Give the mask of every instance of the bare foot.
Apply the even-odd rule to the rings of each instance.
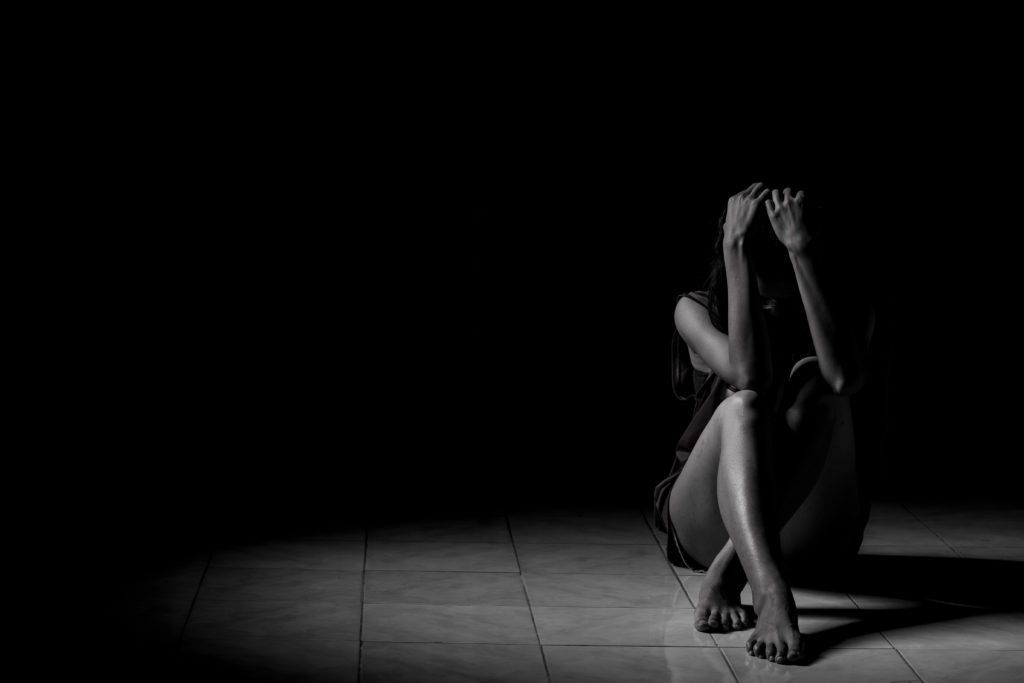
[[[755,600],[755,610],[757,614],[757,624],[746,644],[748,653],[754,656],[778,663],[792,663],[801,661],[804,654],[804,646],[803,637],[797,627],[797,610],[791,591],[784,585],[781,589],[769,591]]]
[[[741,605],[740,598],[742,583],[738,585],[735,579],[731,582],[723,578],[722,573],[709,569],[702,584],[697,605],[694,614],[694,625],[696,630],[703,632],[727,632],[751,628],[757,620],[750,609]]]

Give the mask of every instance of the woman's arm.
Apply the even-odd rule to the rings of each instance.
[[[873,311],[868,307],[863,310],[843,310],[840,317],[835,299],[823,284],[819,271],[822,267],[820,250],[814,242],[803,221],[803,191],[792,197],[790,188],[785,188],[781,197],[777,189],[772,191],[773,198],[767,202],[768,213],[775,233],[788,250],[806,315],[820,370],[828,384],[836,394],[850,394],[860,389],[864,382],[866,374],[868,344],[874,325]]]
[[[758,206],[767,194],[768,190],[760,191],[762,183],[755,184],[729,199],[724,228],[723,249],[728,295],[728,335],[723,334],[712,325],[707,309],[683,297],[676,308],[676,324],[680,334],[687,343],[709,366],[719,376],[738,389],[766,389],[772,382],[770,356],[764,317],[759,305],[756,279],[746,249],[746,234]]]

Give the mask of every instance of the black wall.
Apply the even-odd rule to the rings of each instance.
[[[1019,348],[1014,210],[986,145],[966,133],[943,141],[905,127],[850,128],[790,137],[680,128],[637,111],[620,120],[585,115],[502,119],[502,126],[468,116],[439,125],[354,136],[361,153],[311,154],[316,134],[262,155],[218,148],[225,165],[172,167],[158,182],[129,185],[135,213],[146,226],[129,238],[109,238],[117,257],[96,268],[88,293],[69,292],[87,306],[74,331],[85,342],[66,357],[76,388],[65,400],[84,407],[74,432],[88,457],[76,465],[93,527],[116,546],[125,539],[205,537],[236,528],[357,513],[366,515],[540,497],[643,500],[666,470],[687,415],[667,382],[674,297],[703,283],[716,219],[728,196],[756,180],[814,186],[837,208],[838,224],[859,238],[860,249],[849,252],[880,310],[875,376],[863,400],[871,420],[864,442],[879,495],[1017,496],[1016,400]]]

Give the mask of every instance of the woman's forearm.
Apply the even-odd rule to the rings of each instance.
[[[772,383],[771,366],[765,322],[760,308],[756,278],[741,239],[736,241],[726,241],[723,246],[728,294],[728,317],[729,363],[735,374],[733,384],[740,389],[764,389]]]
[[[820,255],[810,242],[789,249],[790,256],[807,319],[820,370],[825,380],[836,393],[843,394],[853,392],[862,382],[866,351],[853,330],[842,329],[840,320],[835,314],[835,302],[820,279]]]

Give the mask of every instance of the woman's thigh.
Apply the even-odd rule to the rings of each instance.
[[[785,443],[797,451],[780,458],[775,454],[757,454],[756,457],[766,457],[778,467],[776,480],[783,489],[776,498],[785,506],[799,505],[779,532],[784,564],[791,567],[819,560],[823,556],[848,551],[861,530],[857,528],[859,502],[852,425],[848,399],[836,396],[819,415],[820,420],[797,439],[772,439],[780,446]],[[717,480],[723,415],[729,412],[720,410],[715,413],[695,445],[672,489],[669,499],[669,511],[680,542],[695,559],[708,567],[729,537],[721,515],[717,491]],[[810,488],[802,502],[784,496]]]

